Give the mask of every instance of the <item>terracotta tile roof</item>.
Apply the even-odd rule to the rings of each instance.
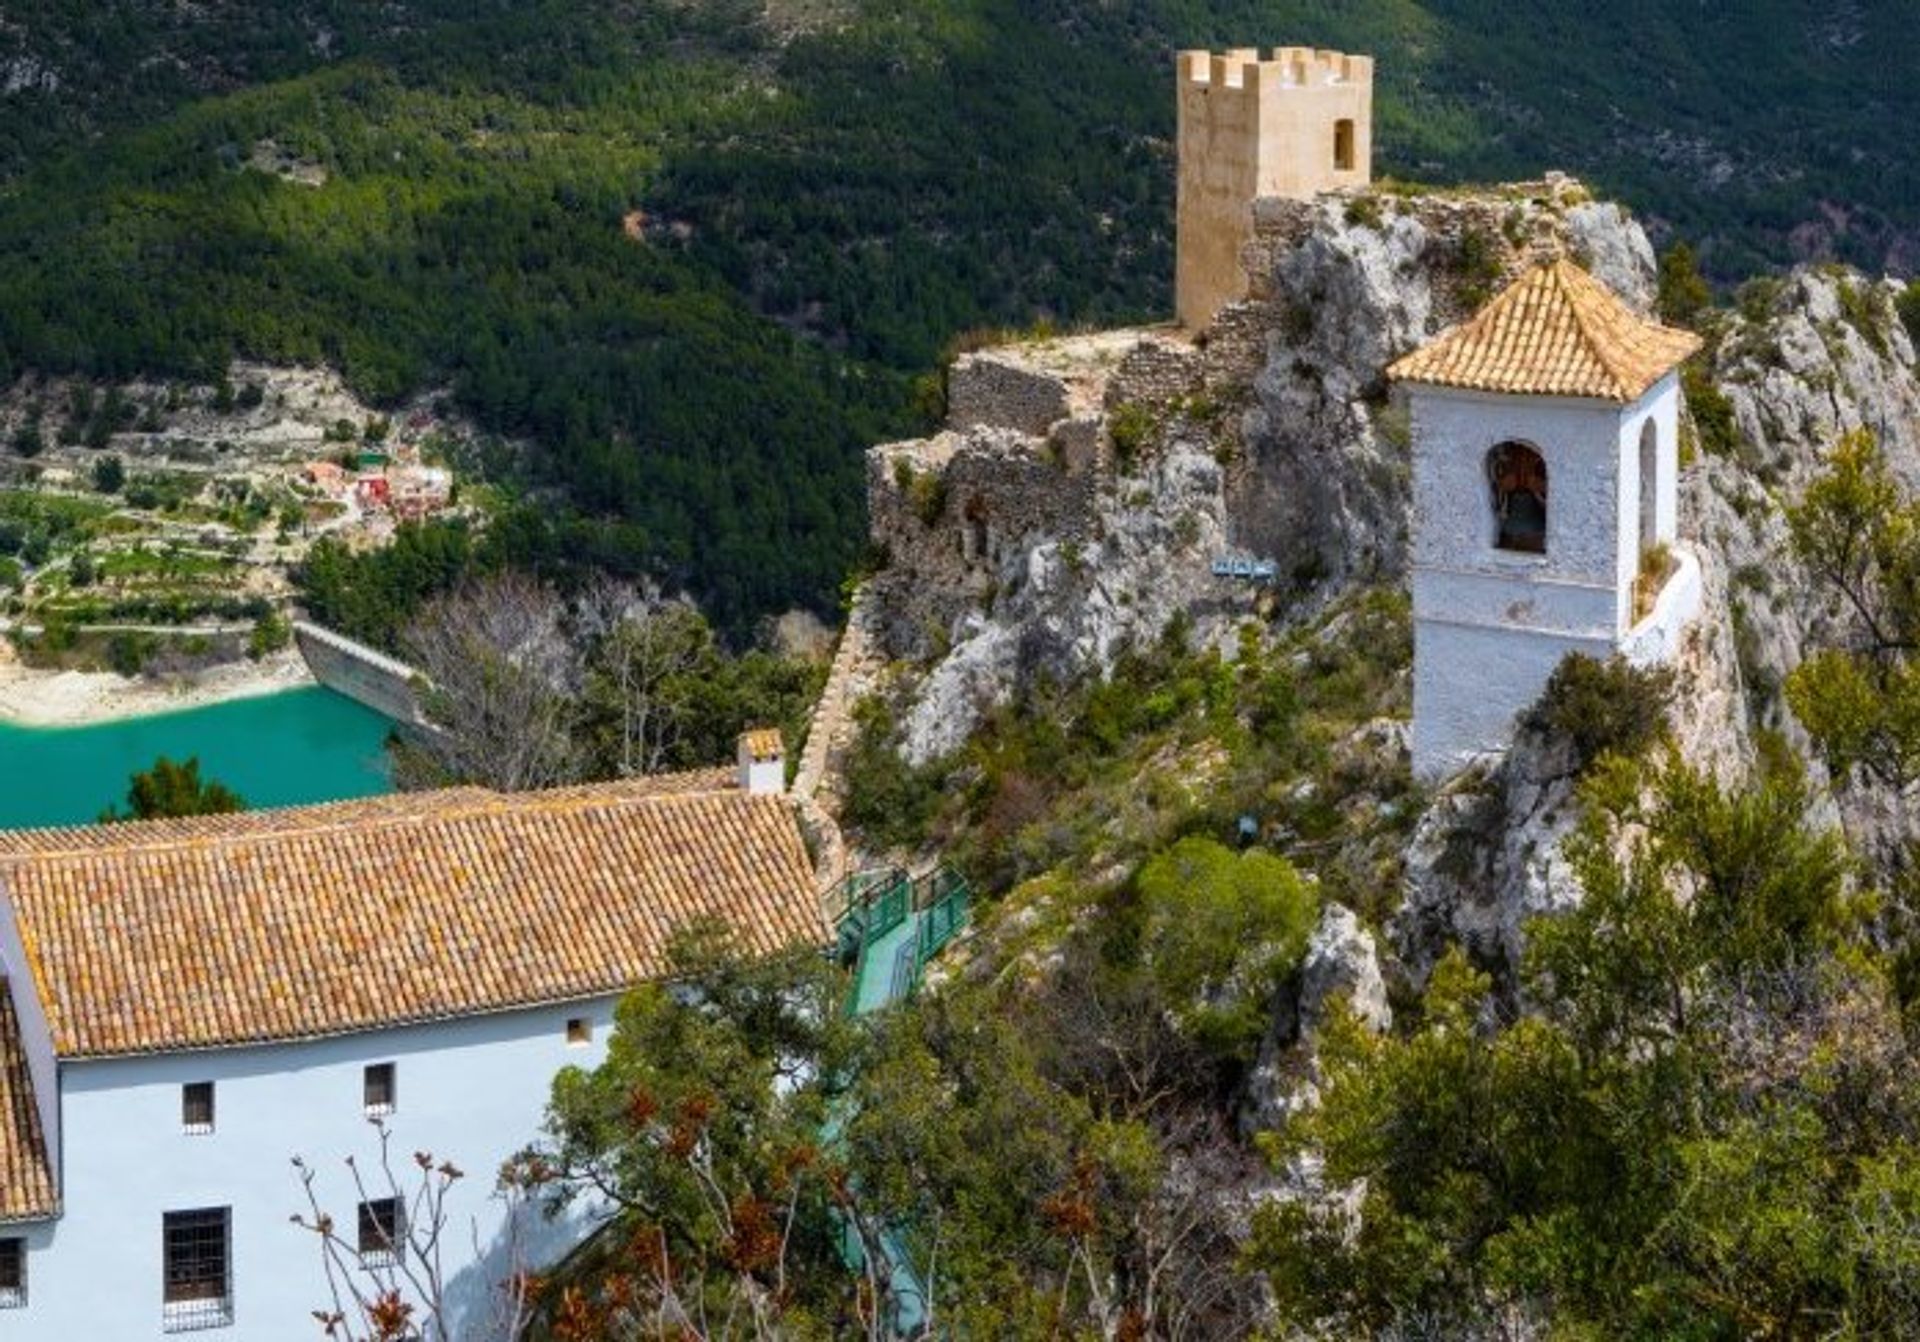
[[[496,805],[502,796],[484,787],[464,786],[423,792],[403,792],[338,802],[255,810],[219,815],[0,831],[0,859],[13,854],[115,848],[166,838],[229,837],[251,834],[309,831],[331,825],[352,825],[372,821],[447,813],[460,805]],[[736,769],[721,767],[641,776],[629,779],[548,790],[540,794],[549,799],[582,796],[650,796],[719,791],[738,786]]]
[[[0,858],[15,854],[123,847],[133,843],[169,838],[220,837],[310,829],[329,824],[349,824],[443,810],[452,801],[480,802],[496,801],[498,795],[481,787],[462,787],[430,792],[398,793],[339,802],[194,817],[0,831]]]
[[[780,730],[773,728],[763,728],[745,731],[740,738],[741,747],[747,752],[750,758],[756,761],[767,761],[783,757],[785,752],[784,742]]]
[[[0,1222],[50,1217],[58,1208],[46,1145],[13,1004],[6,981],[0,978]]]
[[[605,994],[664,973],[667,943],[675,927],[702,915],[728,920],[751,952],[828,938],[795,811],[788,799],[708,786],[724,770],[511,796],[470,789],[188,822],[151,822],[52,832],[0,854],[0,881],[11,898],[58,1053],[83,1058],[310,1037]]]
[[[551,800],[578,797],[615,797],[638,798],[727,791],[738,787],[738,773],[735,767],[721,766],[711,768],[646,775],[609,782],[579,785],[545,790],[538,795]]]
[[[1564,258],[1531,270],[1486,304],[1477,315],[1391,365],[1387,374],[1396,380],[1502,393],[1596,398],[1621,403],[1632,402],[1702,344],[1697,336],[1637,317],[1610,289]]]

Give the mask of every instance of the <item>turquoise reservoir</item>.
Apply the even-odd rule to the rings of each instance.
[[[124,805],[129,776],[162,756],[200,758],[202,777],[216,779],[237,791],[251,808],[351,798],[391,791],[383,746],[391,724],[384,717],[326,689],[309,687],[191,709],[69,728],[25,728],[0,724],[0,828],[92,822],[107,805]]]

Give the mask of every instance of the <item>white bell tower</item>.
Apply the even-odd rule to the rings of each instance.
[[[1672,655],[1701,598],[1698,562],[1677,545],[1678,364],[1699,347],[1698,337],[1639,318],[1601,283],[1563,259],[1534,269],[1489,302],[1475,317],[1392,365],[1388,374],[1407,389],[1413,436],[1412,586],[1415,647],[1413,759],[1416,776],[1436,780],[1509,743],[1515,715],[1536,701],[1553,670],[1569,652],[1655,663]]]

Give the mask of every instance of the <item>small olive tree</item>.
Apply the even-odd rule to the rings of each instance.
[[[452,1162],[418,1150],[403,1163],[395,1161],[391,1129],[376,1118],[380,1157],[370,1171],[350,1155],[343,1161],[353,1184],[356,1212],[346,1224],[322,1206],[315,1168],[301,1156],[291,1158],[306,1201],[306,1210],[290,1216],[291,1223],[315,1236],[327,1284],[327,1302],[312,1314],[323,1335],[334,1342],[457,1342],[447,1310],[444,1252],[450,1227],[448,1196],[467,1174]],[[526,1199],[520,1184],[503,1178],[498,1196],[506,1202],[507,1268],[495,1289],[492,1311],[476,1334],[470,1327],[458,1334],[458,1342],[482,1338],[490,1342],[517,1342],[526,1335],[531,1316],[534,1282],[523,1261],[518,1236]],[[481,1259],[478,1224],[473,1227],[475,1259]]]

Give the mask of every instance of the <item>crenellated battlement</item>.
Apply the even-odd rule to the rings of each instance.
[[[1362,188],[1371,181],[1372,57],[1305,47],[1278,47],[1265,59],[1256,48],[1180,52],[1176,59],[1179,154],[1177,316],[1188,328],[1204,328],[1223,305],[1246,295],[1240,251],[1251,235],[1251,202],[1266,197],[1309,199],[1323,191]]]
[[[1270,58],[1263,60],[1257,48],[1232,49],[1220,54],[1198,49],[1178,53],[1178,68],[1183,82],[1226,88],[1253,86],[1263,88],[1300,88],[1342,84],[1372,88],[1373,61],[1371,57],[1305,47],[1274,47]]]

